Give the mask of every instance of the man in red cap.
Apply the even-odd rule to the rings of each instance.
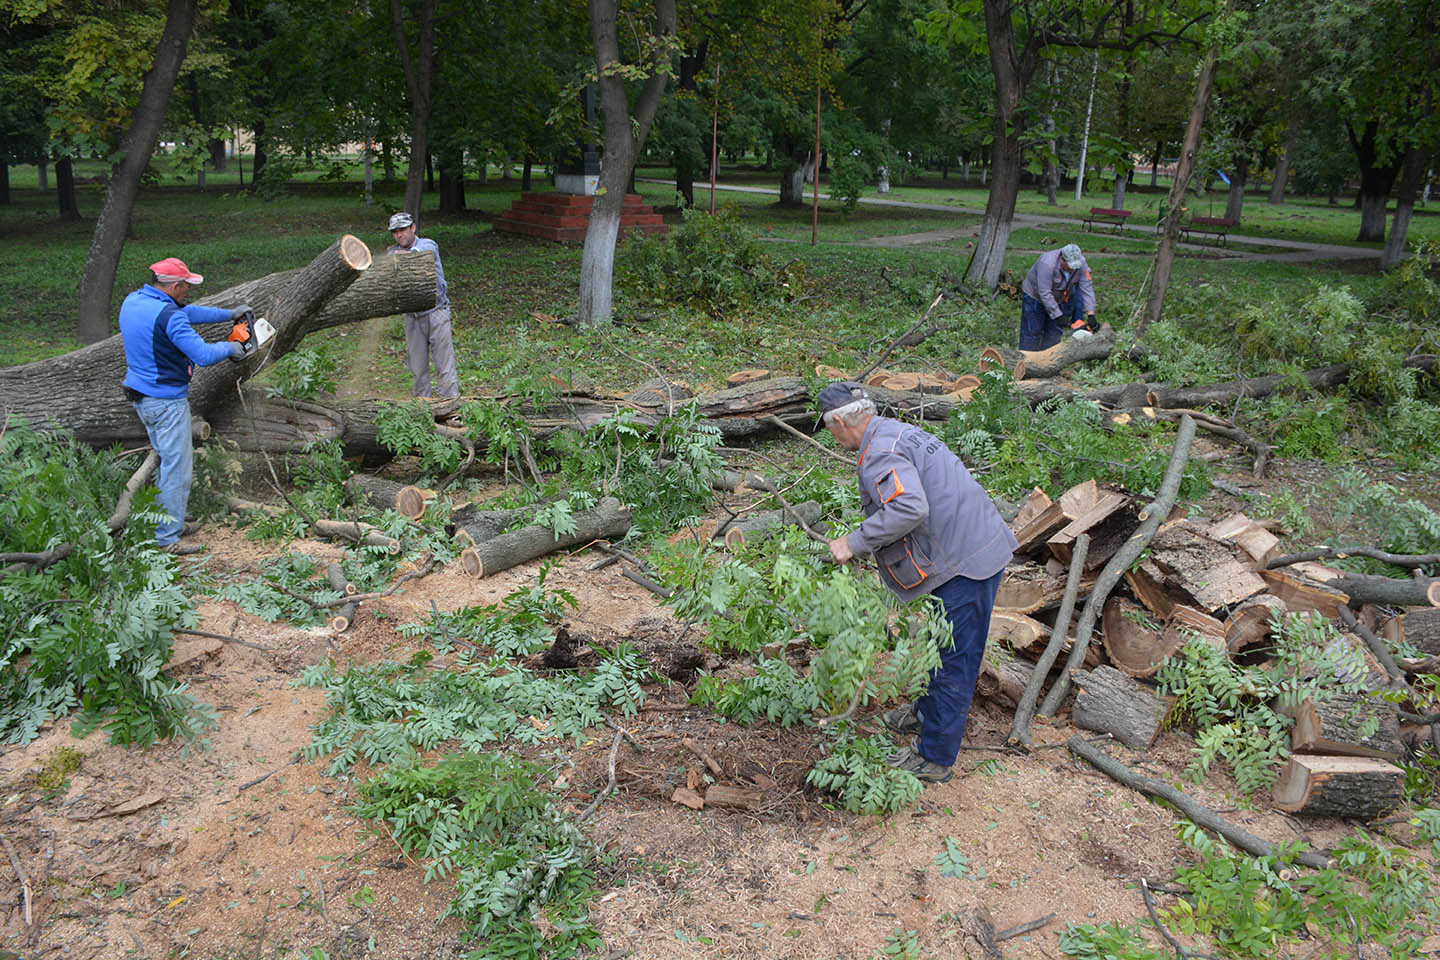
[[[123,302],[118,318],[127,364],[123,386],[147,432],[152,448],[159,457],[158,481],[159,501],[169,515],[169,520],[156,526],[156,542],[162,549],[179,554],[197,552],[200,548],[180,545],[193,477],[193,457],[188,389],[194,369],[254,351],[234,341],[207,342],[191,326],[202,323],[233,323],[254,311],[248,306],[226,309],[185,305],[191,287],[203,282],[203,276],[192,272],[179,258],[170,257],[151,264],[152,282],[129,294]]]

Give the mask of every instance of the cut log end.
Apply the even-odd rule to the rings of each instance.
[[[1435,607],[1440,607],[1440,578],[1429,585],[1426,592],[1426,596],[1430,604]]]
[[[345,263],[357,271],[368,269],[372,262],[372,255],[367,245],[357,237],[346,234],[340,240],[340,256]]]
[[[732,528],[725,533],[723,538],[725,547],[732,552],[738,552],[745,546],[745,532],[740,529],[736,529]]]
[[[398,512],[410,519],[415,520],[423,516],[425,509],[425,501],[420,489],[414,486],[407,485],[397,493],[395,507]]]
[[[197,441],[208,441],[212,434],[212,428],[209,422],[198,416],[192,416],[191,421],[191,428],[192,438]]]
[[[469,576],[477,579],[483,577],[483,567],[477,552],[472,545],[461,552],[459,559],[462,570]]]

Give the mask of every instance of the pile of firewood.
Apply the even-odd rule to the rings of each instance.
[[[1109,734],[1134,749],[1149,748],[1166,722],[1171,703],[1152,683],[1164,660],[1196,636],[1232,656],[1262,657],[1275,614],[1296,613],[1331,619],[1372,664],[1371,691],[1407,688],[1410,673],[1434,671],[1440,659],[1440,580],[1419,573],[1437,557],[1394,557],[1366,548],[1279,556],[1279,540],[1261,524],[1238,512],[1211,522],[1189,518],[1178,508],[1165,520],[1104,602],[1099,643],[1087,647],[1084,670],[1074,670],[1074,725]],[[1036,488],[1011,523],[1020,547],[999,588],[990,637],[1017,656],[986,656],[978,693],[1012,709],[1020,704],[1058,620],[1073,568],[1078,538],[1087,538],[1074,596],[1088,595],[1102,570],[1136,532],[1142,507],[1122,492],[1103,489],[1091,481],[1072,488],[1055,501]],[[1281,809],[1312,814],[1374,818],[1400,803],[1403,788],[1401,720],[1408,715],[1379,696],[1337,696],[1321,701],[1308,700],[1293,709],[1292,754],[1274,789],[1274,804]],[[1407,580],[1345,573],[1316,560],[1364,553],[1412,567],[1417,575]],[[1424,652],[1423,658],[1397,661],[1389,651],[1400,639]]]

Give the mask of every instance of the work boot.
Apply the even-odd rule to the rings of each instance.
[[[881,723],[891,731],[902,734],[915,734],[921,731],[921,721],[913,704],[903,704],[885,712],[881,716]]]
[[[180,534],[181,537],[189,537],[199,532],[201,528],[201,524],[197,521],[185,521]]]
[[[888,765],[897,769],[908,771],[923,782],[942,783],[952,779],[952,767],[929,761],[919,754],[914,744],[902,748],[888,759]]]
[[[204,546],[200,544],[183,544],[178,541],[158,548],[163,552],[177,556],[185,556],[197,554],[205,550]]]

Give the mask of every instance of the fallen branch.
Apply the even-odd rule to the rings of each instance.
[[[1152,922],[1163,937],[1168,942],[1181,958],[1207,958],[1207,960],[1219,960],[1212,955],[1190,950],[1184,947],[1169,931],[1160,920],[1146,878],[1140,878],[1143,899]]]
[[[619,745],[626,734],[624,730],[619,730],[614,736],[609,754],[608,775],[608,782],[604,789],[593,799],[591,803],[579,816],[579,822],[584,822],[593,814],[600,804],[616,787],[616,762]]]
[[[1056,714],[1070,685],[1070,673],[1081,666],[1090,643],[1094,627],[1111,592],[1124,574],[1140,556],[1153,538],[1174,504],[1188,458],[1196,427],[1193,418],[1184,415],[1180,422],[1172,455],[1157,497],[1141,511],[1139,526],[1122,547],[1111,557],[1098,577],[1082,612],[1065,668],[1040,707],[1039,714],[1048,717]]]
[[[997,943],[1027,933],[1045,926],[1050,923],[1056,918],[1057,914],[1052,912],[1040,918],[997,932],[994,938]]]
[[[676,591],[670,588],[665,588],[642,574],[628,568],[621,569],[621,574],[628,579],[664,599],[668,599],[674,596]]]
[[[1048,643],[1038,660],[1017,706],[1010,731],[1006,739],[1007,745],[1030,746],[1030,727],[1036,703],[1050,669],[1064,645],[1077,599],[1090,544],[1089,535],[1083,533],[1076,536],[1072,549],[1072,557],[1062,602]]]
[[[24,907],[24,918],[27,927],[33,927],[33,921],[31,901],[32,893],[30,882],[20,863],[9,838],[3,834],[0,834],[0,841],[3,845],[12,866],[21,884]]]
[[[0,553],[0,563],[9,564],[0,569],[0,575],[20,572],[27,568],[31,568],[31,572],[37,572],[52,564],[68,557],[73,551],[76,545],[71,543],[61,543],[44,552],[34,553],[17,552],[13,553]]]
[[[831,458],[844,463],[848,466],[854,464],[850,459],[819,443],[814,438],[792,426],[774,415],[767,415],[758,419],[764,422],[774,425],[804,441]]]
[[[1349,630],[1359,635],[1382,665],[1394,686],[1409,689],[1409,684],[1406,675],[1396,662],[1385,641],[1361,624],[1349,607],[1341,605],[1337,607],[1339,617]]]
[[[1066,741],[1067,748],[1078,757],[1083,759],[1115,781],[1146,795],[1159,797],[1167,801],[1193,822],[1218,834],[1237,847],[1256,856],[1266,857],[1275,855],[1275,845],[1226,820],[1210,808],[1200,803],[1192,797],[1162,781],[1140,774],[1092,746],[1077,734]],[[1317,869],[1325,869],[1333,866],[1334,860],[1311,850],[1296,854],[1295,862]]]
[[[128,481],[116,504],[111,516],[106,523],[107,529],[112,533],[116,533],[126,525],[131,512],[131,507],[134,495],[153,475],[159,464],[158,454],[152,449]]]
[[[236,644],[264,652],[272,652],[270,648],[232,636],[209,632],[180,628],[173,628],[172,633],[215,639],[227,643]]]
[[[936,306],[946,297],[942,291],[932,302],[921,317],[912,327],[886,347],[877,359],[855,377],[856,382],[864,383],[866,378],[878,368],[896,347],[909,338],[927,322]]]

